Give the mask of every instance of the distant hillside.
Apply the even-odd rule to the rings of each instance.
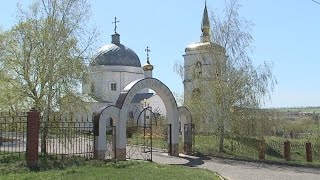
[[[320,107],[290,107],[288,108],[271,108],[271,109],[275,114],[276,121],[275,125],[277,126],[273,127],[276,129],[278,135],[282,135],[290,133],[292,137],[299,137],[301,138],[302,136],[309,135],[308,133],[316,132],[320,132]]]
[[[271,109],[278,110],[281,112],[293,112],[308,113],[320,113],[320,107],[291,107],[287,108],[273,108]]]

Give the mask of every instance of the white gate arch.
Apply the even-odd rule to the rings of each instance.
[[[102,132],[105,126],[103,118],[98,118],[99,113],[102,114],[106,114],[113,117],[113,118],[117,119],[116,125],[116,144],[115,142],[116,159],[121,160],[126,160],[126,144],[127,140],[126,133],[126,128],[128,117],[130,104],[132,100],[137,93],[143,89],[150,89],[156,92],[156,93],[162,100],[165,106],[166,110],[166,114],[167,124],[171,124],[171,134],[169,134],[170,138],[168,138],[168,148],[170,148],[170,155],[175,156],[179,156],[179,130],[180,128],[179,121],[180,118],[183,122],[191,124],[191,116],[189,112],[186,108],[180,107],[178,111],[177,104],[173,95],[169,88],[163,83],[159,80],[154,78],[146,78],[142,79],[139,79],[128,84],[123,90],[119,96],[115,106],[109,106],[99,112],[95,116],[95,125],[100,127],[95,128]],[[95,156],[96,158],[101,159],[103,158],[103,154],[105,146],[98,143],[105,143],[105,133],[99,133],[96,137],[97,141],[95,141],[95,149],[97,149],[97,154],[101,154],[101,157]],[[171,144],[169,140],[169,139],[171,139]],[[184,137],[181,138],[185,139]]]
[[[129,105],[134,97],[140,90],[145,89],[150,89],[156,92],[156,94],[160,96],[165,106],[166,110],[167,124],[171,124],[171,144],[168,144],[171,150],[169,155],[178,156],[179,154],[179,120],[177,104],[173,95],[169,88],[159,80],[154,78],[146,78],[142,79],[139,79],[128,84],[121,93],[117,101],[116,105],[120,110],[120,118],[117,128],[116,126],[116,130],[117,144],[116,142],[117,159],[125,159],[126,155],[126,122],[128,118]]]
[[[107,151],[106,130],[107,124],[111,122],[106,121],[112,117],[114,125],[116,126],[117,122],[118,122],[119,118],[120,109],[117,107],[113,105],[108,105],[110,106],[105,106],[100,108],[100,109],[93,113],[94,127],[94,155],[95,159],[97,159],[104,160]],[[115,147],[112,147],[112,150],[115,151]]]

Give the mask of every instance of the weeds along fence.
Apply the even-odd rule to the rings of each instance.
[[[204,134],[200,135],[195,135],[195,143],[194,152],[209,155],[228,157],[248,158],[253,159],[258,159],[258,150],[257,152],[258,145],[258,141],[254,139],[250,138],[248,138],[228,137],[224,139],[224,152],[219,152],[219,136],[218,136],[214,134]]]
[[[255,137],[225,137],[224,142],[224,152],[219,152],[219,136],[215,134],[195,134],[195,145],[194,149],[195,153],[200,153],[200,154],[217,156],[222,157],[228,157],[246,159],[256,160],[279,161],[283,161],[295,163],[311,163],[320,164],[320,144],[317,142],[311,142],[311,162],[307,162],[307,154],[306,142],[309,142],[305,139],[289,139],[288,144],[287,152],[285,152],[285,143],[286,139],[278,137],[267,137],[263,140]],[[263,158],[259,157],[261,150],[263,153]],[[285,159],[286,153],[289,159]]]
[[[265,142],[265,159],[268,160],[275,161],[284,160],[284,141],[279,140],[275,140],[271,139],[266,141]]]
[[[20,113],[4,112],[0,112],[0,158],[10,154],[17,154],[20,156],[24,156],[26,151],[27,133],[27,113]]]
[[[53,156],[57,158],[67,156],[83,156],[87,158],[93,158],[94,147],[93,122],[86,117],[75,117],[67,115],[53,115],[49,117],[43,117],[40,122],[40,137],[41,139],[39,144],[41,151],[41,155],[48,155]]]
[[[291,161],[302,162],[306,161],[306,153],[305,142],[291,142],[290,145],[290,159]]]
[[[316,142],[310,142],[305,139],[288,139],[290,140],[278,139],[275,140],[272,138],[270,139],[265,140],[265,147],[266,145],[265,154],[265,158],[266,160],[275,161],[284,161],[285,159],[285,154],[288,154],[289,160],[291,162],[302,163],[307,162],[307,142],[311,143],[311,157],[312,161],[309,163],[315,163],[320,164],[320,144]],[[285,141],[289,141],[289,152],[285,152]]]
[[[312,146],[312,157],[315,162],[320,162],[320,144],[313,143]]]

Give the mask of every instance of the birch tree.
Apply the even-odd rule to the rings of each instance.
[[[87,27],[90,11],[90,6],[86,0],[35,0],[26,11],[18,6],[18,23],[9,30],[1,33],[0,56],[0,68],[2,74],[0,82],[5,89],[1,95],[3,100],[8,100],[6,104],[13,107],[15,101],[30,107],[32,106],[41,112],[45,125],[43,130],[42,145],[42,151],[45,152],[45,142],[48,126],[49,116],[54,111],[58,111],[61,104],[61,98],[77,93],[80,83],[86,75],[85,59],[90,55],[91,47],[95,41],[96,35],[94,29]],[[12,97],[14,99],[7,99]]]

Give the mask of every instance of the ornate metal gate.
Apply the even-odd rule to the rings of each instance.
[[[151,122],[154,117],[154,113],[152,112],[150,107],[148,107],[143,109],[135,119],[129,119],[127,123],[127,147],[126,158],[129,159],[139,159],[143,160],[152,161],[152,132],[153,134]]]
[[[167,153],[171,154],[171,145],[170,147],[172,137],[171,136],[171,124],[167,124],[164,117],[158,113],[152,111],[151,107],[146,107],[134,118],[129,119],[127,123],[127,150],[126,159],[140,159],[145,160],[152,161],[152,153],[154,152]]]
[[[166,124],[164,120],[162,119],[158,119],[156,116],[155,118],[151,125],[152,126],[153,134],[152,140],[153,142],[153,151],[156,152],[169,153],[170,149],[168,146],[169,143],[167,142],[171,142],[171,138],[170,134],[171,130],[171,124]]]

